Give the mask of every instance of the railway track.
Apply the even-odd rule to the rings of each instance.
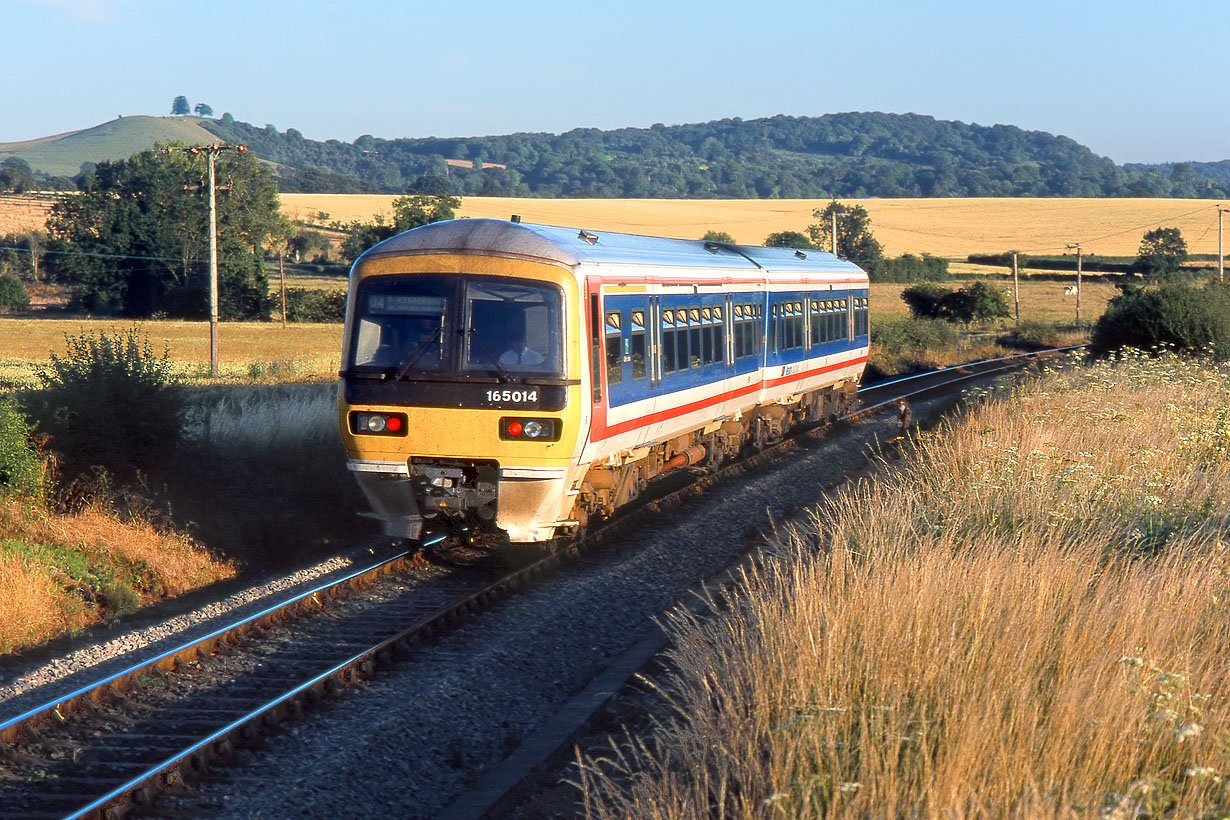
[[[264,730],[372,675],[379,665],[395,659],[553,571],[573,555],[599,545],[699,489],[765,463],[803,437],[825,435],[818,428],[644,505],[577,543],[535,556],[527,565],[508,574],[490,560],[453,568],[428,585],[404,580],[428,561],[429,553],[405,551],[351,574],[340,582],[324,586],[79,691],[0,723],[0,768],[8,777],[0,783],[0,818],[121,817],[196,778],[205,777],[212,761],[227,759],[239,745],[256,742]],[[1026,366],[1038,357],[1025,355],[877,385],[862,392],[871,404],[854,414],[862,416],[894,403],[902,396],[917,397]],[[347,588],[377,597],[346,600]]]

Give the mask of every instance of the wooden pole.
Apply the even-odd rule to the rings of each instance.
[[[1018,263],[1018,255],[1015,251],[1012,253],[1013,265],[1013,285],[1015,312],[1015,322],[1019,327],[1020,321],[1019,294]]]
[[[218,374],[218,319],[219,309],[216,222],[215,163],[216,152],[212,147],[206,150],[208,167],[210,234],[210,351],[211,373],[215,378]]]

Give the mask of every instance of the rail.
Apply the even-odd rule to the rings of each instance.
[[[303,700],[326,694],[373,673],[375,667],[463,622],[466,618],[504,599],[574,556],[601,543],[640,520],[637,512],[658,511],[700,489],[759,466],[793,444],[793,437],[704,476],[697,481],[645,504],[642,509],[618,516],[607,525],[447,605],[409,627],[326,668],[117,785],[63,817],[67,820],[123,817],[134,804],[149,802],[157,792],[173,787],[183,776],[183,768],[193,769],[255,735],[262,723],[275,722],[287,711],[296,711]],[[223,645],[234,645],[242,637],[323,607],[322,598],[339,597],[344,589],[363,589],[385,575],[408,568],[421,559],[418,545],[300,594],[212,632],[0,723],[0,740],[11,744],[49,721],[62,722],[89,703],[100,703],[108,692],[124,693],[136,685],[136,680],[155,671],[173,672],[182,664],[215,654]],[[864,393],[892,388],[898,395],[852,412],[836,421],[849,421],[878,411],[903,399],[1018,368],[1041,357],[1079,350],[1083,345],[996,358],[880,382],[865,389]],[[800,436],[823,434],[826,425],[801,432]],[[911,391],[898,393],[902,385],[911,385]]]

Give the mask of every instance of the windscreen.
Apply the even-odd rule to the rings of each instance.
[[[372,277],[361,282],[356,299],[350,366],[355,369],[389,371],[402,378],[413,378],[414,374],[471,378],[475,375],[510,376],[539,375],[557,377],[562,375],[562,294],[558,287],[509,278],[472,275],[401,275]]]

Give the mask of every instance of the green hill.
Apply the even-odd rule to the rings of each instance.
[[[811,117],[734,118],[695,124],[607,130],[580,128],[560,134],[531,133],[461,138],[380,139],[366,134],[352,142],[310,140],[295,128],[256,127],[230,118],[124,117],[94,128],[23,143],[0,144],[0,173],[6,161],[21,161],[69,186],[83,163],[125,158],[162,141],[246,143],[260,160],[274,168],[281,191],[321,193],[414,193],[503,196],[650,198],[1000,197],[1004,196],[1230,198],[1230,180],[1213,173],[1215,165],[1121,166],[1067,137],[1005,125],[983,126],[912,114],[854,112]]]
[[[126,159],[134,153],[151,148],[156,144],[180,141],[192,144],[217,142],[218,138],[203,128],[201,117],[169,117],[131,116],[117,119],[88,129],[17,143],[0,143],[0,162],[13,157],[23,160],[34,170],[53,176],[76,176],[84,163],[95,163],[105,160]]]

